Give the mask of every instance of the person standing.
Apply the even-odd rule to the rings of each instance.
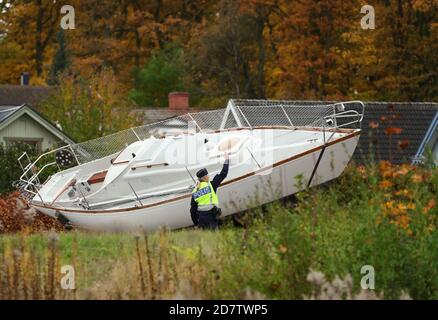
[[[217,189],[227,176],[229,168],[229,158],[228,154],[225,154],[225,161],[221,172],[218,174],[210,181],[207,169],[203,168],[196,173],[199,180],[198,184],[192,192],[191,203],[191,207],[190,211],[192,220],[194,224],[204,229],[218,229],[218,216],[220,215],[219,200],[217,196]]]

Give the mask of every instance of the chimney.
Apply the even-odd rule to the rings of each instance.
[[[29,85],[30,77],[29,72],[23,72],[22,74],[21,72],[20,82],[22,86],[27,86]]]
[[[188,111],[189,109],[189,93],[185,92],[172,92],[168,94],[169,104],[169,108],[175,110],[181,110]]]

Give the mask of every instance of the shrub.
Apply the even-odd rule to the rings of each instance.
[[[19,179],[23,172],[17,160],[22,153],[27,152],[32,159],[36,152],[32,147],[27,144],[21,143],[13,144],[10,146],[6,147],[0,142],[0,168],[1,172],[0,187],[0,194],[6,193],[11,191],[15,189],[13,182]]]
[[[79,242],[82,268],[85,263],[93,281],[84,280],[84,269],[77,273],[82,276],[78,297],[95,298],[194,298],[237,299],[254,298],[283,299],[368,298],[397,299],[408,296],[414,299],[438,299],[438,252],[436,248],[438,241],[437,223],[438,211],[436,200],[438,181],[438,170],[403,165],[397,166],[382,162],[366,166],[350,165],[341,178],[326,186],[316,187],[298,194],[296,205],[278,201],[249,212],[244,228],[236,228],[227,223],[219,232],[196,230],[162,231],[146,236],[83,233]],[[362,276],[361,267],[369,264],[375,268],[375,292],[363,291],[360,285]],[[72,234],[60,236],[61,248],[65,248]],[[111,264],[103,256],[112,255]],[[0,251],[3,240],[0,236]]]
[[[52,122],[57,123],[61,126],[63,131],[70,135],[76,142],[80,142],[100,137],[126,129],[135,126],[139,123],[132,111],[131,104],[125,94],[112,71],[108,69],[104,69],[100,72],[86,77],[76,77],[65,74],[58,77],[61,84],[49,98],[45,101],[41,102],[40,109]]]

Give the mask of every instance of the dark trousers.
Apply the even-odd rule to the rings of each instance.
[[[199,220],[198,226],[204,229],[216,229],[218,228],[217,209],[213,209],[213,210],[201,212],[198,212]]]

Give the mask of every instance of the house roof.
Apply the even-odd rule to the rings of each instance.
[[[432,123],[438,112],[438,103],[412,103],[367,103],[366,107],[364,120],[362,124],[364,132],[361,136],[360,141],[354,156],[357,161],[362,162],[366,159],[372,149],[374,150],[377,160],[388,160],[394,163],[410,163],[414,161],[423,154],[424,150],[421,146],[427,144],[431,141],[426,141],[433,136],[427,134]],[[391,135],[390,133],[397,133],[401,129],[401,133]]]
[[[16,110],[20,108],[20,106],[0,106],[0,123],[7,119],[9,116],[13,114]]]
[[[388,160],[395,164],[416,162],[414,161],[421,156],[424,151],[423,145],[429,145],[434,143],[431,139],[436,139],[437,134],[427,134],[431,130],[437,130],[437,126],[432,129],[430,129],[433,122],[438,113],[438,103],[430,102],[365,102],[365,112],[362,124],[362,133],[353,157],[358,163],[363,163],[370,159],[371,153],[376,160]],[[304,105],[314,105],[331,103],[335,102],[307,101],[296,101],[297,104]]]
[[[51,93],[54,87],[42,86],[32,86],[10,85],[0,85],[0,106],[20,106],[24,104],[29,104],[34,106],[38,104],[41,100],[46,99]]]
[[[26,114],[32,118],[37,122],[44,127],[59,139],[67,144],[74,144],[73,138],[71,138],[57,127],[41,114],[27,104],[24,104],[20,106],[0,106],[0,130],[7,126],[12,122],[20,117],[24,114]]]
[[[161,108],[154,108],[147,107],[135,110],[140,114],[141,114],[144,120],[144,124],[148,124],[158,122],[172,118],[184,115],[190,112],[197,112],[201,110],[189,109],[190,110],[184,109]]]

